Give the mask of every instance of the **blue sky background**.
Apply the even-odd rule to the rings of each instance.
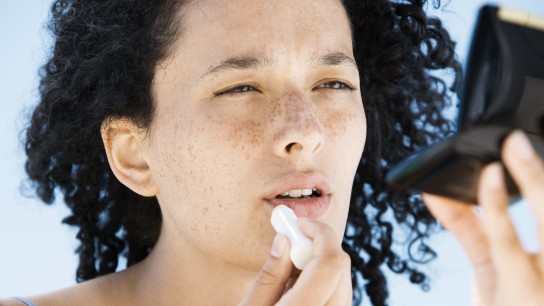
[[[49,46],[49,35],[44,27],[51,0],[6,1],[2,0],[0,4],[0,93],[1,109],[0,114],[0,189],[5,196],[0,203],[0,297],[11,296],[26,296],[49,291],[72,285],[77,261],[74,251],[76,247],[75,230],[61,224],[61,219],[69,213],[63,204],[47,206],[32,198],[21,196],[20,186],[24,178],[24,152],[20,143],[21,133],[27,121],[28,111],[37,100],[37,69],[45,60]],[[399,306],[412,305],[438,305],[447,306],[470,305],[470,267],[462,250],[448,233],[441,233],[434,236],[431,243],[440,256],[424,270],[431,278],[431,291],[423,292],[417,287],[410,284],[405,276],[390,276],[391,305]],[[480,0],[452,0],[439,10],[430,13],[440,16],[458,44],[457,53],[464,63],[471,32],[479,6],[484,2]],[[527,205],[522,203],[512,207],[511,211],[526,248],[533,250],[538,249],[534,221]],[[506,5],[544,15],[544,3],[540,0],[505,0],[493,3]]]

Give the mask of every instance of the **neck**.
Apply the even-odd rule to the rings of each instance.
[[[183,241],[180,237],[163,225],[160,238],[150,255],[139,264],[130,269],[134,300],[143,305],[237,305],[242,299],[254,280],[257,272],[243,269],[221,261],[216,257],[205,256],[188,241]]]

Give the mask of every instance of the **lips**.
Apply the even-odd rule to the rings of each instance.
[[[306,173],[297,172],[285,176],[275,182],[270,190],[265,197],[265,200],[274,207],[278,205],[285,205],[291,208],[297,216],[315,219],[323,215],[328,209],[330,205],[330,187],[324,175],[318,172],[304,172]],[[304,190],[310,189],[314,190],[311,196],[296,198],[285,196],[285,193],[296,190]]]

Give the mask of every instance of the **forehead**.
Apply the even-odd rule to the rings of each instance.
[[[293,51],[306,51],[310,48],[315,49],[319,48],[351,53],[351,35],[349,27],[349,22],[340,0],[247,0],[198,0],[193,2],[184,10],[182,38],[188,47],[211,43],[218,53],[233,52],[238,53],[250,52],[277,51],[281,52],[287,49]]]

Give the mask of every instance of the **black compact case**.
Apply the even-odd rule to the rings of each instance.
[[[386,179],[389,184],[395,187],[440,195],[471,203],[477,203],[476,193],[480,170],[487,164],[501,159],[501,144],[507,134],[516,129],[524,130],[538,153],[544,158],[544,18],[514,10],[487,5],[480,9],[472,39],[466,71],[460,96],[460,107],[458,119],[458,131],[455,135],[425,149],[395,166],[388,173]],[[507,172],[506,180],[509,193],[511,197],[519,196],[519,191]]]

